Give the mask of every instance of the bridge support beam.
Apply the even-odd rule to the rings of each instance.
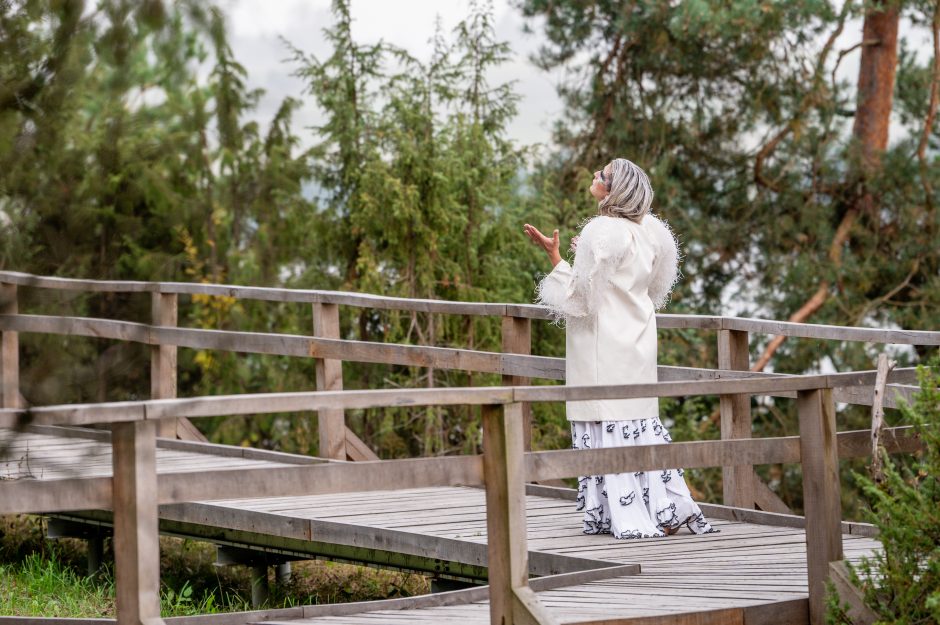
[[[103,562],[104,540],[111,532],[99,525],[87,524],[53,517],[49,517],[46,524],[46,537],[50,539],[65,538],[76,538],[86,541],[87,576],[93,578],[97,577],[101,571]]]
[[[253,609],[260,609],[266,606],[270,597],[270,591],[268,581],[268,566],[262,562],[251,567],[251,603]]]
[[[826,600],[826,586],[829,570],[829,563],[843,559],[838,451],[836,431],[835,409],[831,388],[798,392],[798,405],[807,555],[807,569],[809,592],[810,624],[821,625],[825,624]]]
[[[275,583],[282,588],[291,582],[291,561],[298,558],[262,549],[254,549],[246,547],[238,547],[226,545],[218,545],[217,549],[216,566],[230,566],[235,565],[246,566],[251,569],[251,604],[253,609],[262,609],[268,604],[271,596],[269,580],[269,568],[274,567],[275,571]]]

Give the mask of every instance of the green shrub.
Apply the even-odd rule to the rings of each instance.
[[[871,504],[871,510],[865,514],[878,528],[883,549],[871,558],[865,558],[856,566],[851,567],[853,582],[863,593],[865,603],[877,613],[880,623],[915,624],[940,623],[940,388],[940,361],[934,361],[932,368],[919,368],[918,374],[920,389],[913,404],[901,407],[904,422],[913,425],[924,447],[911,458],[893,460],[883,453],[884,479],[880,484],[867,476],[855,474],[857,481]],[[834,598],[830,603],[830,622],[841,623],[849,622]]]

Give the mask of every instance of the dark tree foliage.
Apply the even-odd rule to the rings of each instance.
[[[310,202],[301,195],[301,183],[307,174],[306,155],[299,152],[290,122],[295,100],[286,99],[266,131],[247,119],[260,94],[245,87],[245,71],[231,55],[221,12],[202,2],[165,3],[104,0],[91,5],[78,1],[49,2],[25,0],[0,3],[0,84],[0,230],[5,244],[0,249],[0,267],[39,274],[106,279],[261,282],[277,280],[284,266],[305,255],[296,222],[309,211]],[[144,350],[127,344],[23,336],[24,394],[31,403],[140,397],[148,394],[148,356]],[[150,304],[143,298],[111,296],[45,301],[26,288],[20,309],[101,316],[148,321]],[[202,326],[222,327],[231,302],[195,298],[186,304],[181,315]],[[184,394],[194,388],[216,362],[207,354],[184,353],[181,378]],[[200,78],[199,67],[211,69],[209,79]]]
[[[105,0],[97,3],[24,1],[0,2],[3,89],[0,93],[0,236],[0,267],[40,274],[108,279],[200,281],[308,288],[337,288],[410,297],[524,302],[531,298],[531,276],[523,272],[534,252],[510,253],[521,217],[515,191],[525,156],[505,135],[517,101],[510,84],[489,84],[490,71],[509,58],[508,44],[496,40],[491,9],[476,5],[452,33],[437,32],[432,59],[426,63],[386,44],[364,45],[353,40],[349,2],[334,2],[335,21],[323,31],[333,51],[320,60],[291,45],[293,70],[306,81],[306,92],[285,100],[265,129],[252,119],[260,96],[229,46],[223,13],[208,3]],[[148,357],[144,348],[89,340],[60,338],[23,335],[23,393],[31,404],[144,397],[148,394]],[[181,395],[298,390],[314,386],[311,361],[200,350],[180,350]],[[472,410],[422,411],[351,413],[349,422],[386,456],[478,450],[478,415]],[[499,349],[499,322],[444,316],[349,310],[343,321],[344,337]],[[198,296],[181,299],[181,323],[195,327],[310,334],[310,308]],[[215,440],[307,452],[316,449],[316,430],[309,414],[202,421]],[[346,387],[433,386],[499,382],[495,378],[462,373],[347,364]],[[21,309],[149,321],[147,298],[126,296],[36,300],[37,294],[22,288]],[[291,126],[292,112],[305,101],[319,109],[325,122],[313,130],[311,150],[300,151],[301,137]]]
[[[521,218],[514,190],[522,169],[523,152],[506,137],[506,126],[515,113],[516,98],[509,84],[491,85],[486,76],[509,56],[508,45],[495,39],[492,13],[476,4],[449,37],[438,28],[430,61],[424,62],[385,43],[362,45],[353,40],[348,2],[334,1],[335,23],[324,31],[334,51],[323,60],[294,49],[298,72],[327,121],[316,130],[313,177],[326,199],[319,216],[330,246],[321,261],[331,266],[308,269],[326,271],[338,288],[407,297],[478,301],[525,301],[531,298],[531,277],[521,269],[532,253],[512,254],[520,239],[512,237]],[[352,416],[360,429],[388,455],[479,450],[479,417],[474,409],[372,410]],[[349,338],[499,350],[499,320],[478,320],[438,315],[350,311],[342,326]],[[496,382],[495,378],[458,372],[347,366],[347,380],[357,386],[447,386]]]
[[[656,193],[654,209],[678,231],[685,253],[684,278],[668,312],[723,313],[818,323],[935,329],[940,321],[940,258],[936,242],[937,132],[934,122],[937,103],[938,54],[914,55],[911,49],[925,38],[937,45],[936,3],[799,0],[784,2],[685,0],[679,2],[590,0],[585,2],[520,0],[516,4],[549,41],[532,61],[549,70],[561,70],[566,77],[559,88],[566,109],[555,129],[556,150],[541,166],[535,184],[548,199],[544,219],[572,232],[585,215],[582,190],[590,173],[617,155],[631,158],[650,172]],[[795,372],[873,368],[874,348],[860,344],[783,340],[753,336],[752,368]],[[661,345],[662,364],[715,366],[713,337],[675,332]],[[717,436],[715,407],[697,402],[669,407],[681,436]],[[755,429],[764,434],[795,433],[795,415],[790,404],[767,400],[755,405]],[[781,487],[786,501],[800,504],[795,473],[771,466],[763,475]],[[860,57],[858,80],[846,78],[840,69],[853,54]],[[894,353],[904,363],[919,362],[927,351]],[[847,410],[844,425],[861,425],[864,413]],[[898,42],[898,25],[902,20],[913,25]]]

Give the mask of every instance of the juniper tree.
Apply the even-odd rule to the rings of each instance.
[[[521,166],[521,152],[506,138],[506,127],[516,108],[510,85],[488,85],[486,75],[506,59],[509,46],[495,39],[491,9],[475,5],[450,38],[438,29],[429,61],[423,61],[383,42],[365,45],[353,40],[348,2],[334,1],[335,23],[324,32],[334,51],[322,60],[295,50],[298,72],[307,82],[309,93],[326,118],[317,131],[315,178],[325,198],[323,211],[335,245],[325,250],[323,262],[338,263],[345,270],[333,280],[344,288],[409,297],[479,300],[526,296],[529,278],[513,266],[505,247],[514,199],[513,184]],[[475,416],[464,410],[414,412],[383,410],[356,417],[358,425],[389,454],[438,453],[461,448],[476,449]],[[356,337],[430,344],[497,348],[499,335],[494,325],[435,315],[361,311],[342,325]],[[449,385],[467,383],[466,374],[403,368],[350,367],[347,378],[353,385]]]
[[[863,474],[856,474],[856,479],[871,505],[865,516],[878,528],[882,549],[872,557],[851,568],[853,580],[863,593],[865,603],[877,614],[879,623],[919,623],[940,622],[940,475],[940,372],[934,367],[919,369],[920,390],[913,403],[902,407],[905,422],[912,425],[923,446],[911,462],[890,458],[881,450],[884,460],[884,479],[878,482]],[[830,621],[847,622],[834,596],[830,602]]]
[[[105,279],[158,280],[227,280],[247,282],[270,278],[305,251],[290,243],[306,203],[299,191],[306,169],[289,121],[294,102],[287,99],[265,134],[249,117],[258,95],[244,85],[244,72],[231,55],[221,14],[206,3],[103,0],[91,8],[75,0],[66,2],[23,1],[0,4],[4,53],[0,61],[4,77],[0,108],[0,232],[14,244],[0,252],[2,267],[34,273]],[[28,400],[38,403],[147,396],[146,355],[140,348],[78,340],[48,361],[38,359],[53,352],[40,347],[56,339],[26,335],[23,340],[24,390]],[[98,296],[55,304],[55,311],[149,321],[149,303],[143,298]],[[181,379],[184,391],[213,376],[211,355],[183,352]],[[184,306],[180,313],[198,325],[219,327],[222,301],[196,301],[193,307]],[[24,309],[37,304],[29,290],[23,290]],[[209,82],[199,77],[198,69],[205,64],[212,70]]]

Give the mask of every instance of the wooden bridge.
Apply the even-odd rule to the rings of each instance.
[[[837,432],[835,402],[872,405],[877,374],[873,371],[815,375],[763,374],[748,371],[748,333],[881,344],[940,345],[940,332],[847,328],[711,316],[659,315],[658,326],[717,332],[718,368],[659,367],[660,383],[602,387],[529,386],[531,378],[562,380],[564,360],[530,355],[531,322],[549,317],[536,306],[397,299],[358,294],[179,283],[140,283],[73,280],[0,272],[0,391],[0,513],[51,513],[57,531],[114,532],[118,623],[160,623],[158,534],[162,532],[213,540],[230,557],[267,573],[267,566],[298,559],[321,557],[422,571],[438,578],[489,584],[406,599],[167,619],[171,622],[459,623],[822,623],[830,563],[871,554],[878,548],[873,527],[841,520],[838,459],[870,455],[870,431]],[[701,505],[719,534],[627,541],[582,534],[571,490],[532,484],[580,475],[674,468],[722,467],[724,505]],[[527,451],[530,403],[640,397],[683,397],[720,395],[722,439],[629,449]],[[93,337],[151,345],[151,399],[142,401],[24,407],[19,385],[20,332]],[[476,405],[483,407],[483,455],[380,461],[345,424],[344,410],[382,407]],[[179,347],[295,356],[316,360],[316,391],[176,398],[176,352]],[[339,337],[338,306],[501,317],[503,334],[502,353],[344,340]],[[317,411],[321,458],[207,444],[199,439],[189,420],[209,416]],[[182,294],[311,304],[313,336],[178,328],[177,299]],[[18,288],[151,294],[153,323],[18,313]],[[342,391],[342,361],[395,364],[502,374],[503,387]],[[750,395],[795,398],[799,415],[799,436],[751,438]],[[753,471],[754,464],[801,463],[806,517],[795,517]],[[887,377],[886,407],[915,392],[913,371],[901,369]],[[882,437],[889,452],[913,451],[919,444],[906,427],[885,429]],[[87,429],[90,424],[108,424],[111,431]]]

